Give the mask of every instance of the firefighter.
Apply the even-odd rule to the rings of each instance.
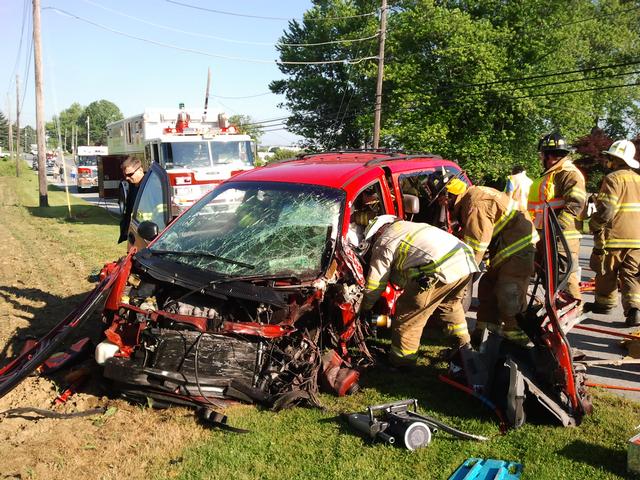
[[[529,193],[528,208],[534,224],[539,231],[542,227],[543,209],[546,201],[556,214],[569,248],[569,253],[558,250],[571,256],[572,262],[572,270],[568,278],[567,291],[572,297],[580,302],[581,296],[579,285],[579,253],[582,223],[582,218],[586,204],[586,197],[585,180],[583,175],[572,162],[569,155],[572,151],[563,137],[557,133],[552,133],[545,136],[539,141],[538,150],[545,171],[532,185]]]
[[[389,282],[405,290],[398,300],[392,326],[390,361],[394,366],[415,365],[422,332],[430,316],[437,311],[447,327],[447,332],[453,336],[457,347],[467,346],[470,341],[462,300],[470,275],[478,271],[472,250],[453,235],[430,225],[402,221],[391,215],[381,215],[372,220],[365,231],[365,241],[372,243],[371,258],[361,310],[365,312],[372,308]]]
[[[528,197],[530,188],[533,182],[527,175],[526,171],[522,165],[515,165],[512,169],[512,173],[508,176],[505,191],[516,204],[517,208],[522,211],[527,211],[528,205]]]
[[[526,297],[528,286],[534,270],[535,244],[538,240],[538,234],[526,212],[519,210],[517,202],[513,201],[507,194],[489,187],[479,186],[468,187],[461,179],[453,178],[446,185],[452,207],[452,219],[458,221],[462,240],[474,250],[476,262],[480,263],[488,253],[488,268],[479,281],[478,288],[479,307],[477,315],[477,331],[487,328],[517,342],[529,341],[517,324],[517,316],[525,310],[527,302]]]
[[[633,169],[640,168],[640,163],[634,158],[636,150],[634,144],[627,140],[620,140],[613,143],[609,149],[604,153],[607,158],[607,169],[613,170],[604,179],[596,201],[596,211],[589,221],[590,229],[594,234],[595,244],[590,261],[590,265],[596,273],[595,282],[595,303],[586,304],[585,308],[596,313],[609,313],[617,304],[618,281],[622,295],[622,303],[626,319],[626,325],[630,327],[640,325],[640,280],[638,276],[640,269],[640,176]]]

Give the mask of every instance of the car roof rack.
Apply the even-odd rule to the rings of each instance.
[[[270,164],[274,164],[285,163],[321,155],[334,154],[364,153],[377,153],[389,155],[391,156],[406,153],[400,150],[390,149],[380,149],[382,148],[374,149],[364,148],[362,149],[355,149],[333,150],[320,151],[318,152],[301,153],[292,158],[284,159],[274,162],[270,162]]]
[[[366,166],[370,166],[377,165],[383,163],[392,161],[409,160],[417,158],[423,158],[427,157],[440,160],[444,159],[441,156],[427,152],[420,154],[412,154],[402,155],[386,158],[378,158],[370,160],[364,164]]]

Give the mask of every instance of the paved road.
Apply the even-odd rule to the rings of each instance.
[[[57,176],[47,176],[47,181],[52,184],[62,188],[68,186],[70,193],[88,202],[105,208],[112,213],[116,215],[120,214],[119,206],[116,200],[110,199],[100,199],[97,188],[82,192],[78,192],[75,181],[72,177],[72,169],[76,166],[71,155],[65,155],[66,172],[67,176],[66,181]],[[33,156],[30,154],[25,154],[25,162],[31,167]]]
[[[620,344],[621,338],[590,332],[574,328],[569,334],[569,340],[573,346],[583,351],[588,355],[587,360],[600,359],[620,359],[628,353]],[[640,364],[618,365],[608,365],[590,366],[587,371],[590,381],[595,383],[612,384],[629,387],[640,388]],[[639,330],[639,328],[627,328],[624,323],[625,319],[621,306],[619,305],[611,314],[605,315],[587,313],[581,325],[611,330],[616,332],[627,333]],[[585,236],[582,242],[580,260],[582,271],[582,279],[586,280],[594,277],[594,272],[588,266],[590,253],[593,247],[593,240],[591,236]],[[614,391],[620,395],[640,401],[640,392]],[[589,302],[594,300],[593,293],[584,293],[584,301]]]

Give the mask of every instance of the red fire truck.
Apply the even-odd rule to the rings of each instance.
[[[170,217],[176,216],[216,185],[237,173],[254,167],[255,143],[248,135],[239,134],[236,128],[230,124],[223,113],[217,114],[205,113],[201,110],[173,109],[147,109],[142,113],[107,125],[109,154],[119,162],[128,155],[140,158],[146,172],[154,162],[165,171],[169,183],[170,199],[166,210]],[[127,191],[127,182],[121,182],[119,200],[123,206]]]

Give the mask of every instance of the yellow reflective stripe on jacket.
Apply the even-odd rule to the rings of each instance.
[[[613,206],[617,206],[619,201],[619,200],[618,196],[611,194],[603,193],[599,193],[597,199],[597,200],[602,202],[607,203]]]
[[[496,254],[492,259],[492,266],[495,267],[499,265],[508,259],[508,258],[524,249],[530,245],[535,244],[539,239],[537,232],[526,236],[497,252]]]
[[[413,233],[408,235],[400,244],[398,248],[398,253],[396,261],[396,270],[398,271],[404,282],[406,282],[408,278],[408,272],[405,271],[404,266],[408,257],[410,249],[413,245],[413,241],[416,236],[424,230],[424,228]]]
[[[461,246],[457,246],[441,258],[427,264],[421,266],[416,269],[420,271],[419,272],[428,274],[435,273],[442,264],[458,252],[462,248]]]
[[[470,246],[474,251],[479,252],[484,252],[489,246],[490,242],[479,242],[475,239],[469,236],[464,235],[466,236],[463,237],[463,242]]]
[[[565,193],[565,196],[568,197],[577,199],[581,201],[585,201],[586,199],[586,191],[580,188],[576,185],[575,185]]]
[[[621,203],[617,205],[617,211],[620,212],[640,212],[640,203]]]
[[[494,225],[494,229],[492,234],[492,238],[498,235],[504,228],[511,219],[515,216],[518,211],[516,207],[516,204],[512,199],[509,204],[508,209],[498,220]]]
[[[615,239],[605,239],[603,242],[603,248],[608,249],[635,248],[640,248],[640,239],[629,239],[617,238]]]

